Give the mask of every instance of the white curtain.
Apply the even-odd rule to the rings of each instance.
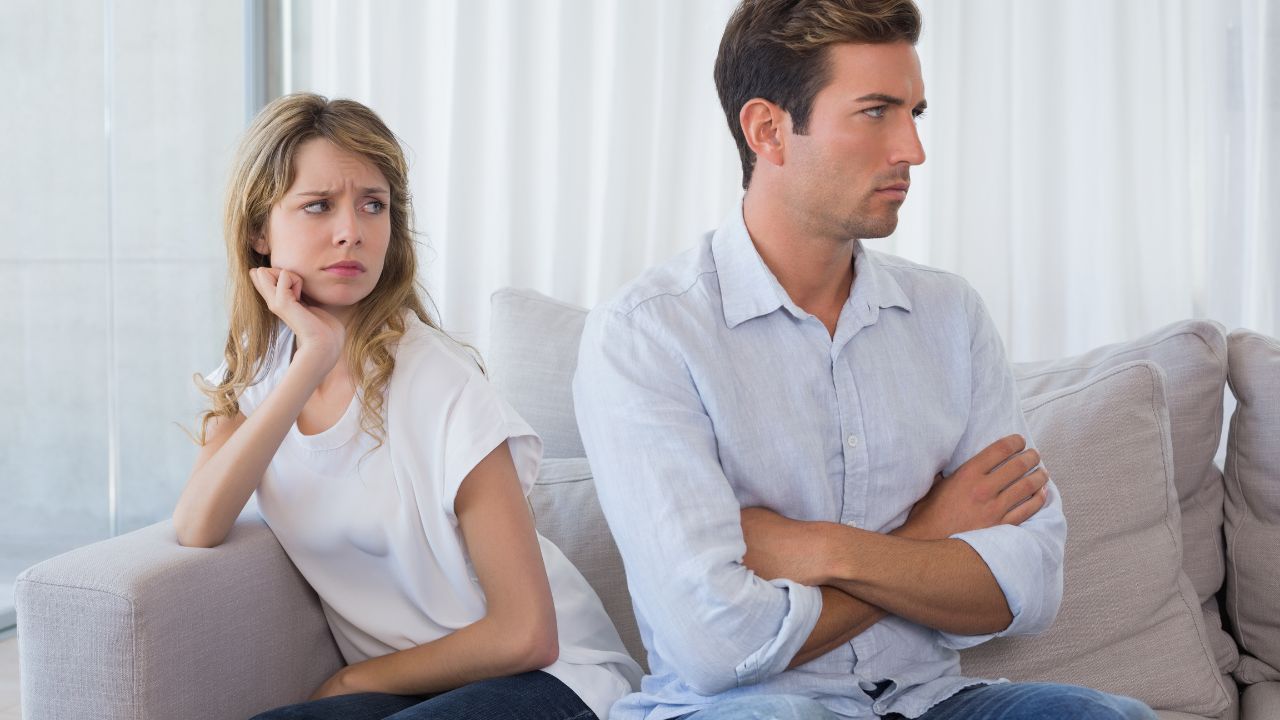
[[[920,48],[930,109],[921,129],[929,160],[919,169],[897,234],[869,246],[963,274],[983,293],[1015,360],[1054,357],[1134,336],[1169,322],[1196,315],[1277,335],[1280,303],[1270,278],[1280,275],[1280,232],[1276,218],[1280,82],[1276,53],[1280,18],[1271,0],[920,0],[926,23]],[[592,306],[649,266],[693,244],[738,201],[739,166],[711,80],[712,63],[733,0],[451,0],[376,2],[284,0],[284,88],[359,99],[376,109],[410,147],[419,228],[425,232],[424,278],[448,329],[484,347],[490,292],[505,285],[530,287],[570,302]]]

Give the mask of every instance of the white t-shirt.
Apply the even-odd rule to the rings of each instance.
[[[349,664],[430,642],[481,619],[487,610],[484,595],[474,573],[454,511],[455,496],[466,475],[501,442],[507,442],[526,496],[536,479],[541,457],[541,439],[493,389],[466,350],[409,313],[384,405],[386,441],[380,446],[361,428],[358,395],[334,427],[307,437],[294,424],[273,458],[256,493],[259,511],[297,568],[316,591],[337,644]],[[543,670],[563,681],[603,720],[613,702],[639,684],[640,669],[628,654],[596,594],[558,547],[538,536],[554,599],[560,648],[559,660]],[[282,322],[273,357],[261,380],[248,388],[239,399],[241,412],[248,417],[282,380],[292,353],[293,334]],[[221,378],[225,367],[209,376]]]

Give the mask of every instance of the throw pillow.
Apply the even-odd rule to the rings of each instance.
[[[1171,434],[1162,370],[1152,362],[1125,363],[1089,378],[1081,384],[1025,400],[1024,410],[1040,451],[1062,495],[1069,530],[1066,548],[1064,597],[1057,621],[1049,631],[1038,636],[998,638],[962,653],[962,669],[966,675],[1073,683],[1142,699],[1154,708],[1215,717],[1229,710],[1235,693],[1220,672],[1208,643],[1195,591],[1182,568],[1182,538],[1172,458]]]
[[[1125,362],[1148,359],[1161,367],[1167,379],[1167,403],[1171,425],[1174,478],[1181,510],[1184,556],[1182,565],[1196,590],[1205,618],[1205,623],[1221,672],[1230,673],[1239,661],[1236,644],[1222,628],[1218,596],[1224,580],[1223,501],[1223,474],[1213,463],[1222,432],[1224,387],[1227,373],[1227,341],[1222,326],[1210,321],[1190,320],[1178,322],[1128,342],[1100,347],[1079,356],[1045,362],[1015,364],[1014,369],[1023,398],[1074,385]]]
[[[1280,341],[1253,332],[1236,330],[1229,337],[1230,385],[1239,403],[1231,421],[1226,462],[1227,609],[1243,656],[1235,675],[1243,684],[1280,679],[1280,573],[1276,572],[1280,554]]]

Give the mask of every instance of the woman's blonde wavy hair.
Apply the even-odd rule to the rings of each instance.
[[[210,400],[211,408],[202,414],[197,441],[204,445],[211,419],[234,417],[239,411],[238,399],[273,359],[280,320],[271,312],[249,278],[250,269],[270,266],[269,257],[254,251],[253,240],[264,235],[271,208],[283,198],[295,178],[294,159],[301,144],[318,137],[369,161],[382,173],[390,188],[390,239],[382,273],[372,293],[358,303],[346,333],[345,354],[361,403],[361,427],[381,444],[385,438],[383,413],[384,393],[394,368],[393,348],[405,331],[405,310],[412,311],[422,323],[439,330],[424,306],[425,290],[418,284],[411,198],[408,188],[407,163],[397,138],[373,111],[355,100],[329,100],[316,94],[300,93],[281,97],[265,107],[250,126],[238,150],[227,194],[223,221],[229,271],[229,327],[224,354],[227,372],[216,386],[196,377],[197,385]]]

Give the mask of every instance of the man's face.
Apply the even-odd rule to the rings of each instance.
[[[899,209],[906,199],[910,166],[920,164],[926,159],[916,128],[916,117],[925,109],[924,88],[918,57],[913,46],[906,42],[889,44],[844,44],[828,47],[830,80],[814,99],[806,134],[796,135],[788,129],[787,149],[781,175],[790,206],[804,210],[810,231],[840,239],[885,237],[895,230]]]

